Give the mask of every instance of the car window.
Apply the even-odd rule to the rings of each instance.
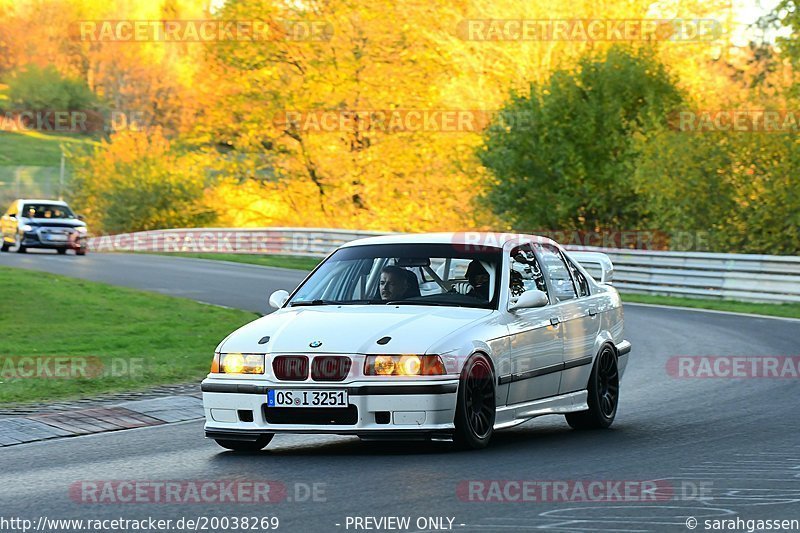
[[[575,265],[573,261],[566,257],[567,264],[569,267],[576,285],[578,292],[578,297],[582,297],[590,295],[590,291],[588,282],[583,274]]]
[[[576,298],[577,294],[569,271],[562,258],[560,251],[555,246],[548,244],[535,244],[542,261],[543,270],[548,277],[557,302],[561,302]]]
[[[466,281],[466,274],[470,261],[469,259],[461,258],[449,258],[443,259],[431,258],[431,267],[439,278],[443,280],[454,281]],[[423,281],[428,282],[436,279],[423,271],[422,276]]]
[[[304,283],[291,298],[289,306],[302,305],[353,304],[370,305],[397,302],[404,304],[495,308],[498,297],[501,250],[472,251],[460,249],[450,244],[398,244],[394,245],[370,245],[342,248],[329,257]]]
[[[41,218],[64,219],[76,218],[69,208],[65,206],[52,204],[40,203],[28,203],[23,206],[22,212],[22,216],[29,218]]]
[[[531,246],[526,244],[515,248],[510,253],[510,293],[511,297],[516,297],[528,290],[535,289],[546,293],[551,300],[541,269]]]

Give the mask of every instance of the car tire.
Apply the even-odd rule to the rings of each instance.
[[[85,256],[86,254],[86,250],[84,249],[78,249],[80,250],[76,250],[76,255],[81,256]]]
[[[57,250],[58,254],[63,255],[65,255],[67,251],[67,249],[63,248],[58,248]]]
[[[455,431],[452,439],[457,448],[467,450],[481,449],[487,447],[492,437],[496,414],[495,380],[491,365],[487,357],[481,354],[477,354],[469,359],[462,370],[457,396],[457,403],[454,421]]]
[[[26,253],[27,249],[26,247],[21,245],[22,240],[20,236],[15,236],[15,239],[13,247],[15,252],[20,253]]]
[[[590,376],[587,389],[588,393],[587,402],[589,410],[565,414],[566,422],[574,429],[584,430],[589,429],[604,429],[610,427],[614,421],[619,401],[619,374],[616,353],[610,345],[604,345],[597,357]]]
[[[238,452],[253,452],[261,450],[267,446],[270,443],[274,436],[273,434],[260,435],[256,441],[245,441],[235,440],[215,439],[216,443],[220,446],[224,448]]]

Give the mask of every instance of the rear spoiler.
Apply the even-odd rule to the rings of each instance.
[[[568,251],[567,255],[582,265],[599,283],[611,284],[613,279],[614,269],[613,265],[608,255],[598,252],[588,252]]]

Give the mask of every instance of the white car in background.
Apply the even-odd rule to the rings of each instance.
[[[32,248],[56,250],[60,254],[65,254],[69,250],[74,250],[77,255],[85,255],[87,250],[87,228],[80,215],[76,215],[64,201],[37,199],[19,199],[14,201],[0,218],[0,251],[15,251],[21,254]]]
[[[618,292],[609,284],[613,265],[603,253],[568,253],[548,238],[524,235],[448,234],[389,235],[348,242],[327,257],[291,294],[277,290],[268,301],[278,310],[233,332],[216,347],[211,372],[202,383],[206,436],[229,450],[257,450],[265,447],[278,432],[354,435],[367,439],[451,439],[462,448],[484,448],[496,430],[514,426],[541,415],[562,413],[574,429],[605,428],[613,423],[619,400],[619,385],[632,346],[623,337],[623,308]],[[577,260],[599,264],[601,281],[596,281]]]

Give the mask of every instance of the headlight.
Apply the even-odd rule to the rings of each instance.
[[[364,374],[372,376],[408,376],[431,375],[442,375],[446,374],[444,365],[441,359],[438,355],[427,355],[404,354],[400,355],[373,355],[367,356],[365,363]]]
[[[264,374],[265,368],[265,354],[259,354],[227,353],[223,354],[215,353],[214,360],[212,363],[211,373],[240,374]]]
[[[77,227],[76,230],[78,234],[85,235],[87,232],[87,228],[85,227]]]
[[[22,229],[25,232],[30,232],[34,230],[33,226],[27,224],[23,226]]]
[[[375,356],[371,366],[369,363],[369,359],[368,357],[367,369],[374,369],[374,375],[393,375],[396,366],[394,358],[391,356]],[[366,371],[365,374],[370,375],[370,372]]]
[[[401,375],[419,375],[421,368],[421,360],[419,356],[413,355],[405,355],[400,358],[399,365],[398,369]]]

